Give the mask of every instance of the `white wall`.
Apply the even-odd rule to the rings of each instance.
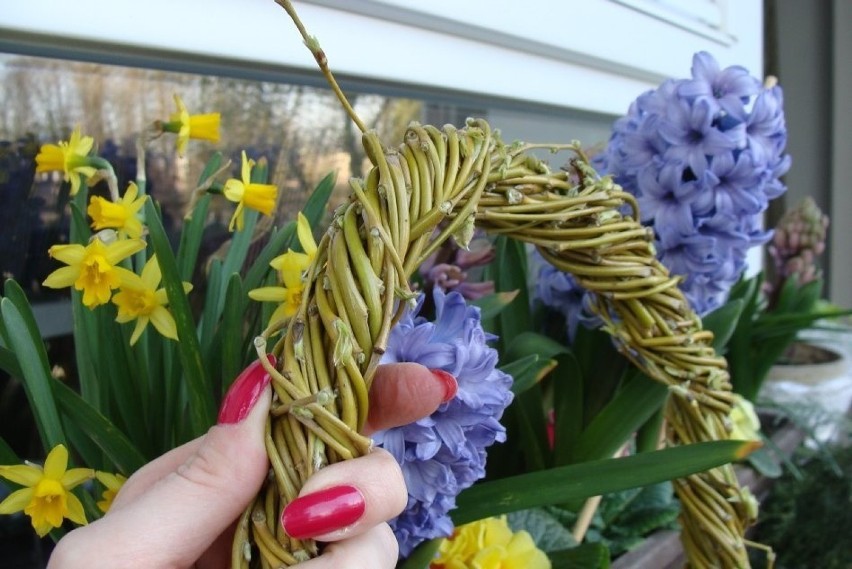
[[[762,68],[762,0],[523,0],[432,0],[423,3],[406,0],[312,0],[295,4],[309,31],[320,39],[334,70],[341,74],[399,84],[449,90],[614,115],[624,113],[631,99],[670,76],[682,76],[688,71],[692,54],[700,49],[712,52],[723,66],[737,62],[759,75]],[[76,0],[70,3],[56,0],[1,0],[0,5],[0,42],[4,47],[50,41],[61,52],[63,44],[105,49],[104,55],[138,51],[158,54],[164,58],[199,57],[238,65],[311,70],[316,67],[284,11],[271,0]]]

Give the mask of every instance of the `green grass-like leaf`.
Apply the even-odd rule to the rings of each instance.
[[[179,341],[178,349],[182,366],[182,372],[185,379],[189,418],[192,434],[201,435],[215,420],[215,408],[209,379],[203,367],[200,347],[196,333],[196,328],[187,297],[184,290],[175,258],[157,212],[153,204],[150,200],[144,205],[152,244],[162,272],[163,284],[168,296],[170,309],[175,319]]]
[[[63,415],[80,428],[83,433],[96,444],[122,473],[128,475],[139,469],[146,463],[146,459],[131,441],[110,421],[84,400],[74,391],[60,382],[53,382],[53,390]]]
[[[738,441],[714,441],[644,453],[623,458],[598,460],[544,470],[477,484],[461,493],[457,499],[457,509],[450,513],[456,525],[487,517],[525,509],[572,501],[683,477],[728,463],[740,458],[752,445]]]
[[[26,395],[35,418],[40,437],[46,451],[59,444],[66,444],[66,438],[50,385],[52,380],[46,350],[28,302],[22,289],[12,280],[6,282],[4,291],[7,296],[0,301],[0,309],[5,328],[8,334],[12,352],[16,355],[21,371],[21,377]]]

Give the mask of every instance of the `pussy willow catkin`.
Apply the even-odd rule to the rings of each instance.
[[[705,331],[667,270],[655,259],[651,233],[639,223],[636,200],[608,178],[599,178],[576,143],[564,147],[575,155],[566,171],[553,172],[530,152],[536,145],[504,145],[484,120],[471,119],[463,129],[411,124],[398,148],[384,149],[374,132],[365,132],[362,142],[372,166],[365,179],[351,179],[351,200],[337,210],[309,270],[300,307],[273,348],[258,340],[258,352],[272,351],[280,357],[278,369],[269,368],[276,397],[266,428],[266,444],[272,468],[265,486],[240,520],[233,547],[233,568],[288,566],[318,554],[316,543],[288,538],[278,522],[282,510],[312,474],[327,464],[363,455],[370,449],[370,441],[357,433],[368,415],[368,391],[392,326],[413,294],[407,278],[449,237],[465,246],[475,227],[532,243],[551,264],[574,275],[581,284],[596,294],[596,309],[623,354],[651,377],[671,388],[665,411],[667,444],[676,445],[728,438],[731,387],[724,360],[713,352],[711,332]],[[730,465],[678,480],[674,486],[682,504],[683,541],[691,567],[749,567],[743,534],[755,517],[751,495],[739,486]]]

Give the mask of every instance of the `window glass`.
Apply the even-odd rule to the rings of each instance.
[[[98,154],[112,162],[122,190],[137,176],[137,137],[153,120],[167,120],[175,110],[174,96],[179,94],[191,114],[221,112],[221,142],[191,141],[183,158],[177,155],[174,136],[163,136],[146,144],[147,192],[162,205],[167,230],[176,235],[203,167],[212,154],[218,151],[233,162],[226,176],[239,176],[240,153],[244,149],[250,158],[268,160],[271,181],[281,189],[276,217],[280,220],[291,220],[315,185],[332,170],[338,175],[334,202],[344,199],[348,192],[347,179],[352,175],[361,175],[365,159],[358,132],[330,91],[295,84],[273,83],[7,54],[0,54],[0,194],[5,200],[0,212],[0,274],[17,279],[34,301],[68,293],[41,288],[40,283],[56,264],[46,256],[49,245],[68,241],[68,187],[59,173],[35,173],[35,158],[41,144],[67,140],[75,126],[94,138]],[[378,130],[383,140],[400,140],[409,121],[421,119],[421,101],[363,93],[348,93],[355,108],[368,126]],[[206,252],[212,253],[228,239],[227,226],[234,204],[218,198],[211,208]],[[106,195],[104,183],[92,187],[92,192]]]

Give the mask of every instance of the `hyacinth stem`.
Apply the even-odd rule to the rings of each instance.
[[[546,261],[571,274],[597,297],[595,308],[622,354],[645,373],[668,386],[671,393],[665,408],[667,445],[678,445],[729,438],[731,395],[725,360],[714,353],[712,339],[677,287],[678,281],[655,259],[652,234],[639,223],[637,200],[607,178],[599,179],[577,142],[556,147],[574,152],[571,171],[554,172],[527,151],[544,145],[505,146],[484,120],[470,118],[464,128],[410,125],[397,149],[385,149],[375,133],[366,131],[334,81],[316,41],[309,37],[288,0],[275,0],[287,10],[348,113],[364,132],[363,145],[372,167],[366,179],[351,179],[351,201],[338,209],[307,273],[307,281],[298,312],[289,320],[271,351],[279,356],[277,369],[266,360],[267,339],[280,330],[268,329],[255,343],[259,358],[271,377],[275,397],[264,437],[272,466],[269,478],[238,524],[232,555],[234,567],[289,566],[318,554],[315,542],[286,537],[277,521],[284,506],[296,496],[307,479],[324,465],[369,453],[370,441],[358,433],[367,419],[369,387],[387,343],[389,331],[414,295],[407,282],[414,270],[450,237],[465,247],[473,225],[536,245]],[[681,519],[683,542],[691,567],[749,567],[744,531],[754,520],[753,497],[738,484],[730,465],[679,480],[674,487],[683,505]]]

